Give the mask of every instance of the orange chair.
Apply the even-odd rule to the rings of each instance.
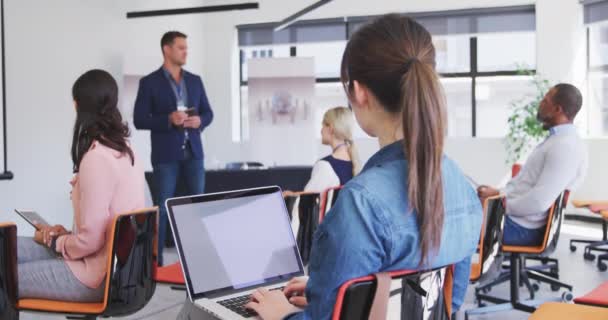
[[[604,307],[608,307],[608,280],[593,290],[589,293],[581,297],[574,299],[574,302],[578,304],[582,304],[586,305]]]
[[[470,279],[471,283],[481,282],[496,272],[490,272],[491,268],[497,266],[500,270],[500,259],[497,259],[499,252],[504,216],[504,209],[501,196],[487,198],[483,203],[483,215],[482,226],[479,243],[477,250],[477,261],[472,261],[471,266],[471,272]]]
[[[386,309],[387,305],[378,305],[387,301],[377,298],[377,294],[392,297],[401,294],[401,319],[423,319],[422,314],[430,311],[430,319],[450,319],[453,277],[453,268],[450,266],[430,271],[424,272],[409,270],[400,270],[383,273],[391,278],[391,283],[398,281],[401,286],[397,289],[390,291],[391,286],[384,288],[385,292],[377,292],[379,278],[382,273],[371,275],[349,280],[339,288],[331,320],[343,320],[370,319],[370,312],[373,306]]]
[[[180,262],[176,262],[170,265],[161,267],[155,266],[156,270],[154,280],[158,283],[170,285],[171,289],[181,291],[185,291],[185,279],[183,275],[182,268]]]
[[[558,303],[547,303],[540,306],[532,315],[529,319],[538,320],[552,320],[556,319],[581,320],[608,319],[608,291],[608,281],[607,281],[589,293],[582,297],[574,299],[574,301],[577,305]]]
[[[480,307],[480,308],[465,311],[465,320],[471,315],[477,315],[514,309],[526,312],[533,312],[536,308],[531,304],[536,304],[538,301],[529,301],[525,304],[520,301],[519,292],[519,288],[522,283],[526,285],[530,293],[530,300],[534,300],[534,292],[537,288],[533,287],[529,280],[534,280],[549,284],[554,288],[564,288],[568,290],[562,296],[562,300],[568,301],[572,299],[572,286],[561,282],[552,273],[540,271],[525,266],[524,260],[527,256],[531,256],[544,258],[553,253],[557,245],[558,240],[563,219],[563,212],[566,206],[568,200],[569,192],[565,191],[556,200],[548,212],[548,221],[543,244],[536,246],[515,246],[501,245],[501,252],[509,255],[509,264],[507,268],[508,271],[501,274],[498,279],[488,284],[481,286],[476,289],[476,299],[481,306],[483,301],[487,301],[493,303],[497,303],[497,305]],[[508,300],[483,294],[481,292],[486,293],[493,287],[508,280],[510,283],[510,299]]]
[[[604,320],[608,319],[608,309],[604,308],[581,305],[563,303],[549,302],[541,305],[528,319],[533,320]]]
[[[321,223],[325,216],[333,206],[336,202],[340,191],[342,188],[342,186],[337,186],[339,187],[334,187],[326,189],[322,194],[322,206],[320,210],[319,220],[319,224]]]
[[[106,317],[130,315],[142,309],[150,300],[155,292],[156,284],[153,279],[154,267],[156,263],[156,222],[158,210],[156,207],[117,215],[108,229],[109,239],[108,253],[110,257],[107,263],[107,276],[105,282],[105,292],[103,301],[98,303],[82,303],[37,299],[21,299],[17,301],[16,310],[27,311],[64,314],[72,316],[79,315],[84,319],[95,319],[99,316]],[[12,237],[2,238],[4,249],[9,244],[10,252],[2,252],[2,256],[5,260],[11,257],[16,265],[16,241],[15,234],[10,234],[10,225],[5,233]],[[1,279],[17,279],[16,270],[6,269],[2,272],[9,271],[0,275]],[[16,298],[17,290],[11,292],[2,287],[2,294]]]
[[[583,256],[585,260],[593,261],[596,257],[591,251],[600,251],[608,254],[608,249],[601,247],[607,245],[608,245],[608,202],[604,201],[597,201],[575,200],[571,203],[577,208],[584,208],[601,217],[602,221],[602,228],[603,234],[601,240],[574,239],[570,240],[570,251],[575,253],[576,249],[575,243],[582,243],[589,244],[585,247]],[[604,255],[602,258],[598,259],[597,267],[602,271],[605,271],[608,267],[602,260],[608,260],[608,256]]]

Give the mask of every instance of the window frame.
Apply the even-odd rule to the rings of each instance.
[[[471,78],[471,133],[470,137],[477,138],[477,79],[481,78],[503,76],[520,76],[524,77],[536,75],[536,68],[520,70],[510,70],[478,71],[478,33],[468,34],[469,40],[469,71],[465,72],[439,73],[440,77],[445,78]],[[517,7],[491,8],[473,10],[466,10],[450,12],[451,11],[414,14],[413,17],[441,16],[441,14],[454,15],[497,14],[504,12],[517,12],[530,10],[530,6],[521,6]],[[370,17],[351,17],[344,20],[346,35],[345,35],[347,42],[351,33],[351,29]],[[243,46],[239,46],[239,101],[243,101],[240,95],[242,86],[248,86],[248,81],[242,78],[243,73],[244,53],[242,49]],[[316,83],[340,83],[340,77],[324,77],[315,79]],[[290,57],[297,57],[296,43],[290,43]],[[243,137],[242,110],[243,106],[241,105],[241,114],[239,115],[241,130],[241,141]],[[481,34],[491,34],[494,32],[482,32]],[[536,29],[526,32],[532,32],[536,35]],[[606,73],[608,71],[608,66],[605,66]],[[520,29],[513,32],[522,32]],[[451,34],[445,34],[444,36],[448,36]],[[535,66],[537,65],[537,61],[535,61]]]

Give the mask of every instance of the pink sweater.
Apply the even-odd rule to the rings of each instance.
[[[132,166],[130,157],[119,153],[95,141],[82,159],[79,172],[72,181],[72,201],[74,213],[74,224],[72,233],[58,238],[56,245],[57,252],[61,253],[72,272],[86,287],[97,288],[102,283],[106,275],[108,242],[111,235],[107,234],[109,224],[113,222],[113,217],[117,214],[143,208],[145,204],[144,196],[145,180],[143,170],[136,158],[135,166]]]

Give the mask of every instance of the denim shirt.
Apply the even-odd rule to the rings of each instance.
[[[382,148],[367,163],[361,173],[346,184],[339,194],[337,201],[316,231],[313,242],[306,293],[309,306],[302,312],[291,315],[288,319],[331,319],[338,289],[347,280],[378,272],[406,269],[419,269],[420,251],[419,244],[420,236],[416,215],[408,208],[407,181],[408,165],[404,155],[402,140]],[[482,210],[477,194],[454,161],[444,155],[442,163],[442,177],[444,193],[444,222],[440,248],[435,255],[430,256],[430,269],[456,263],[453,294],[453,311],[457,310],[463,302],[469,281],[471,257],[477,247],[481,228]]]

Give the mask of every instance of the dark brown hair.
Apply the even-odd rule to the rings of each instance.
[[[552,98],[553,103],[560,105],[564,114],[572,121],[575,117],[581,108],[583,99],[581,94],[579,90],[574,86],[570,84],[565,83],[561,83],[554,86],[555,92]]]
[[[71,152],[74,172],[78,172],[82,159],[95,140],[102,144],[123,154],[128,154],[131,160],[134,165],[134,154],[126,141],[130,134],[128,125],[122,121],[122,117],[117,107],[118,97],[118,87],[115,80],[108,72],[101,70],[90,70],[79,77],[74,84],[72,90],[73,98],[77,105],[76,109],[77,113],[74,129]]]
[[[162,52],[163,47],[167,45],[170,46],[173,44],[175,39],[178,38],[187,38],[187,35],[181,32],[177,31],[168,31],[162,36],[161,41],[161,50]]]
[[[428,263],[430,255],[434,255],[440,247],[444,216],[442,173],[441,169],[446,123],[445,99],[435,68],[435,52],[430,33],[418,23],[409,18],[393,14],[383,16],[364,26],[355,33],[348,43],[343,56],[341,71],[341,78],[348,95],[352,94],[354,80],[369,88],[386,111],[403,120],[404,152],[409,165],[406,182],[410,209],[416,211],[419,227],[421,256],[420,265]]]

